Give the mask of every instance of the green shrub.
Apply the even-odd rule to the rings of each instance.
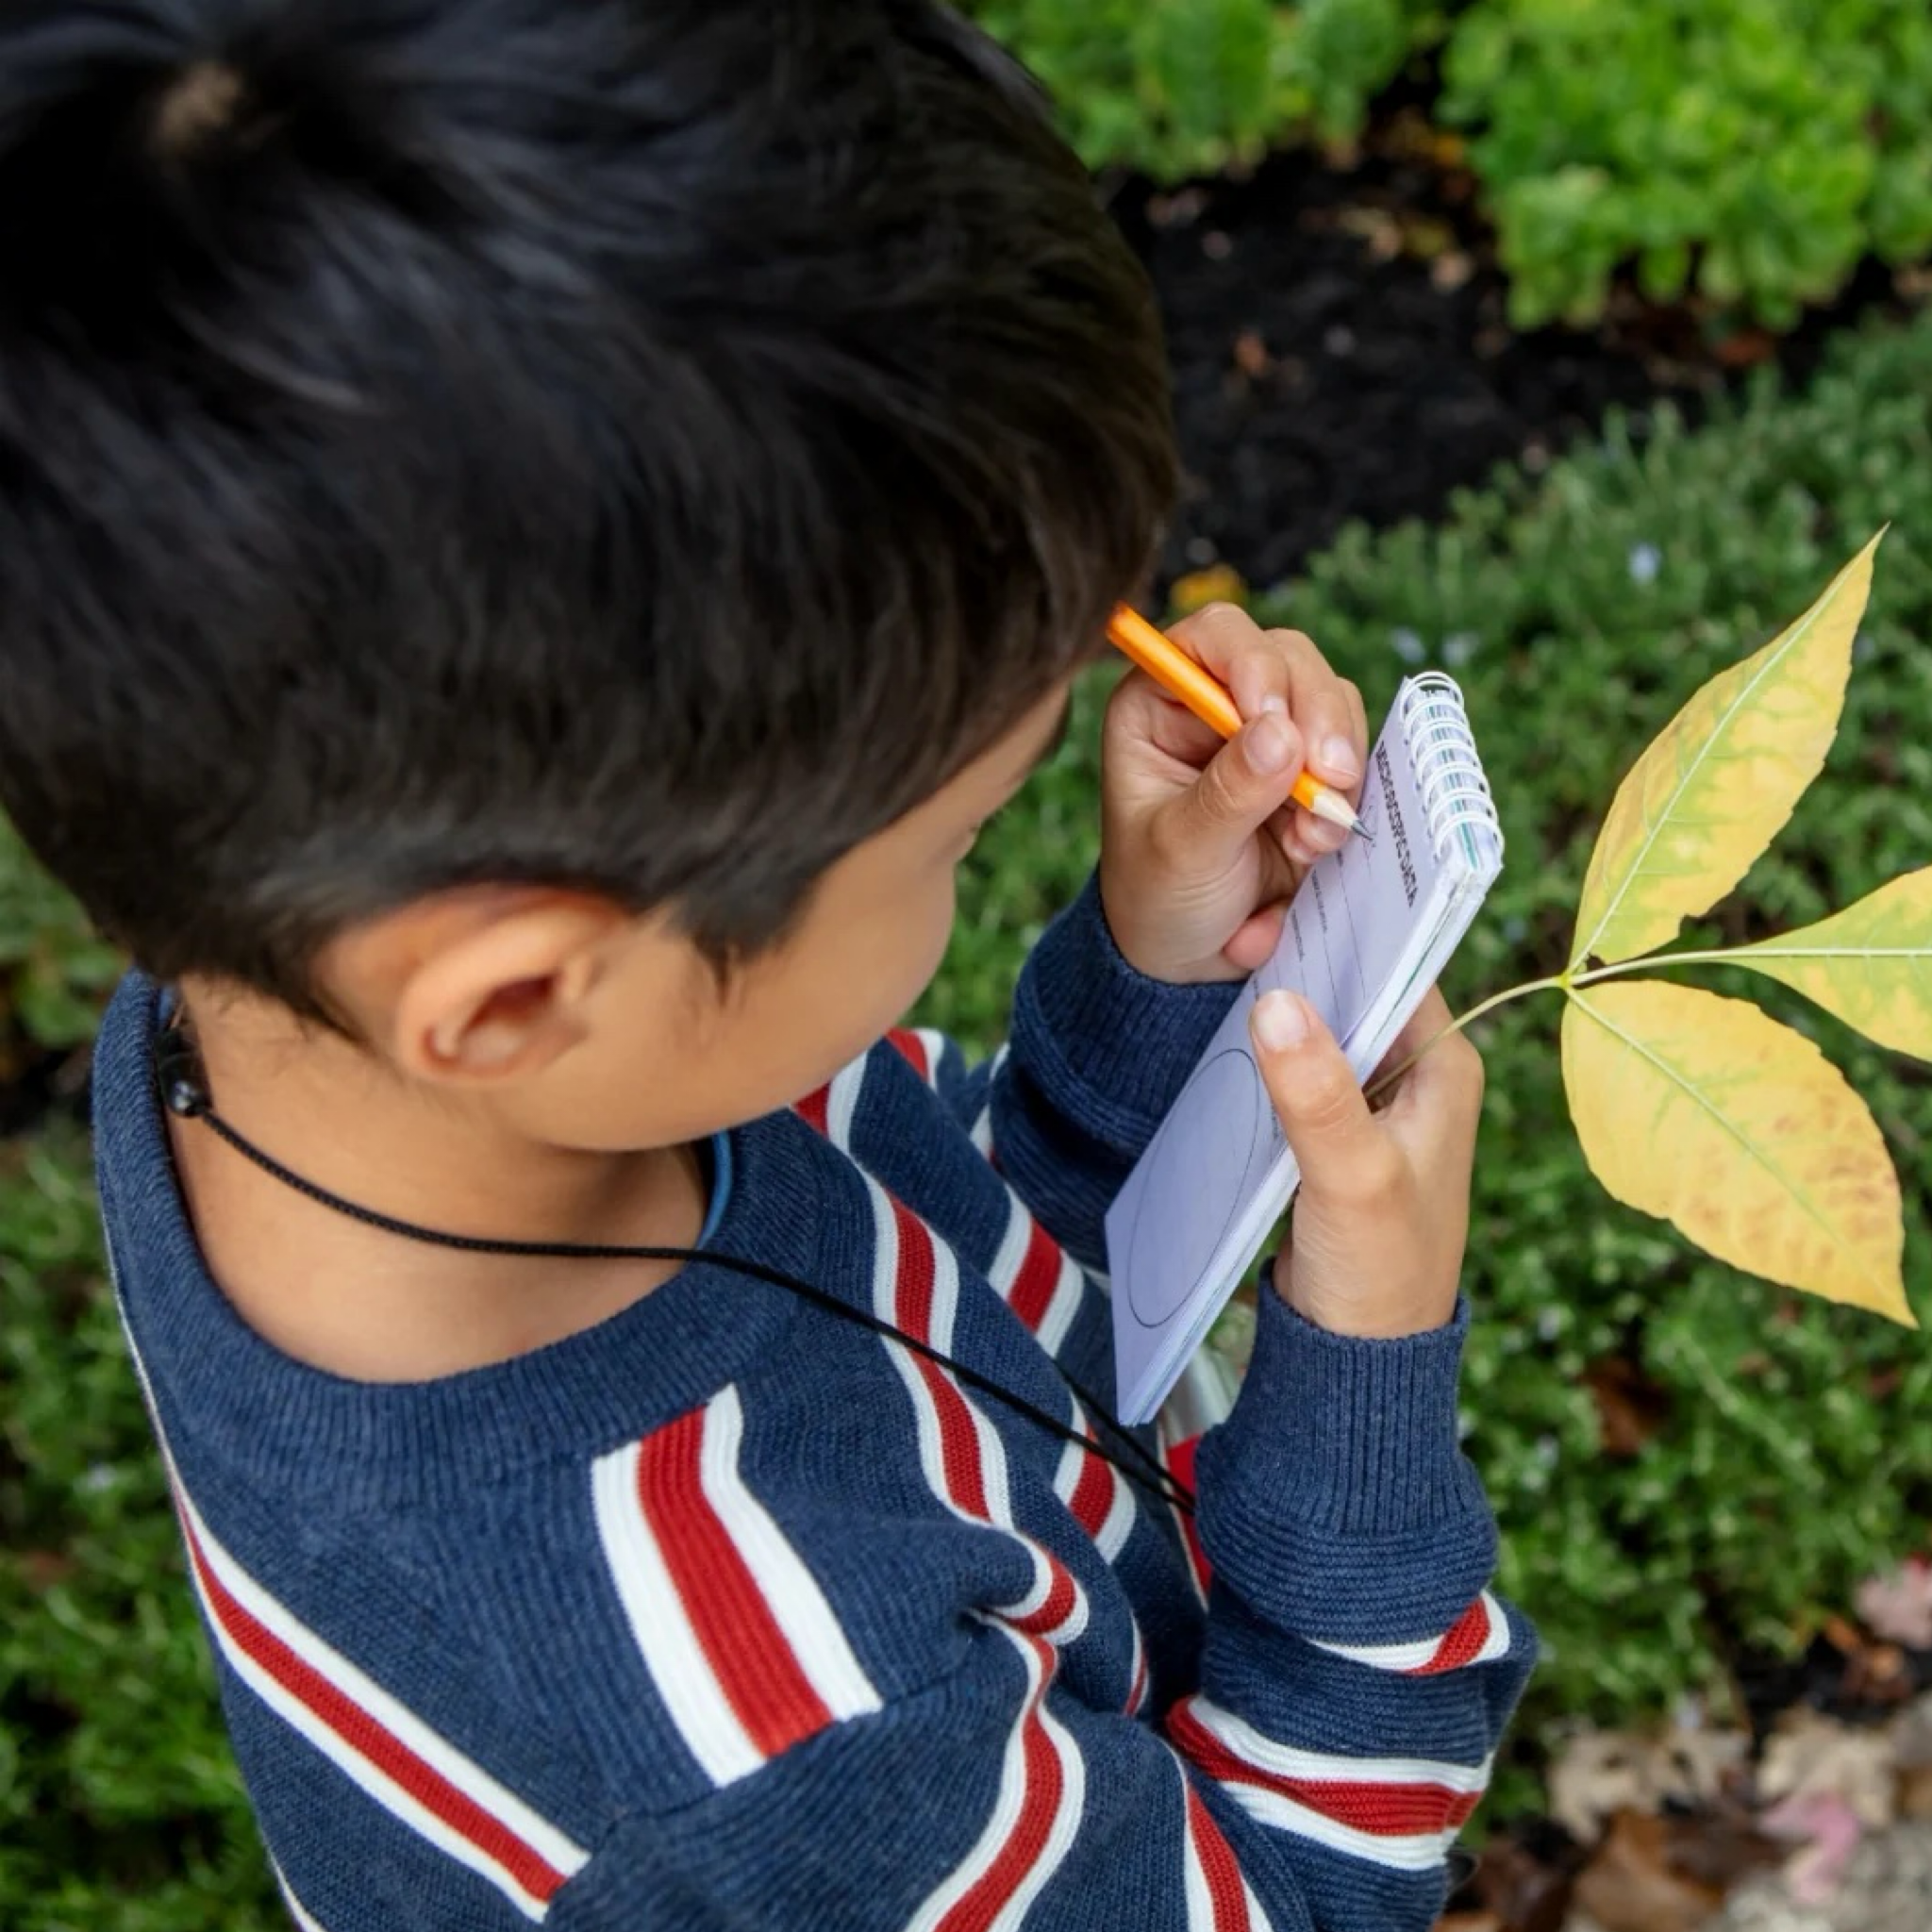
[[[1829,299],[1868,252],[1899,265],[1932,254],[1932,15],[1921,0],[1478,0],[1460,10],[1415,0],[973,0],[969,9],[1019,54],[1052,90],[1070,137],[1091,166],[1125,165],[1164,180],[1253,163],[1271,145],[1307,136],[1347,140],[1360,131],[1371,99],[1397,76],[1411,54],[1446,41],[1441,114],[1472,131],[1471,157],[1499,234],[1515,324],[1590,323],[1601,314],[1613,274],[1628,263],[1653,300],[1697,294],[1724,313],[1789,327],[1805,304]]]
[[[1294,8],[1263,0],[972,0],[967,8],[1026,62],[1054,93],[1070,137],[1091,166],[1126,165],[1165,180],[1255,161],[1273,142],[1310,128],[1326,139],[1358,132],[1370,97],[1394,78],[1412,48],[1432,34],[1440,8],[1422,0],[1305,0]]]
[[[266,1932],[282,1924],[219,1717],[211,1667],[189,1592],[164,1481],[105,1284],[84,1140],[68,1127],[31,1145],[0,1145],[0,1923],[15,1932]]]
[[[0,816],[0,1069],[19,1058],[21,1043],[58,1052],[83,1044],[92,1037],[105,997],[121,971],[120,956],[94,935],[77,905],[28,854],[4,818]]]
[[[1598,316],[1614,269],[1633,261],[1646,294],[1672,300],[1692,290],[1720,307],[1788,327],[1804,304],[1831,297],[1869,250],[1897,264],[1932,251],[1932,19],[1922,0],[1479,0],[1456,24],[1445,59],[1444,116],[1477,128],[1471,153],[1498,228],[1517,325]]]

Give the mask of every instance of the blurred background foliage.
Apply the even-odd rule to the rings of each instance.
[[[973,0],[969,8],[1027,59],[1054,93],[1071,136],[1093,167],[1126,167],[1169,179],[1254,163],[1272,146],[1306,141],[1345,144],[1361,133],[1375,95],[1406,74],[1441,81],[1433,112],[1464,140],[1511,284],[1511,320],[1518,325],[1595,320],[1619,271],[1631,270],[1653,301],[1697,295],[1722,313],[1786,328],[1805,304],[1829,300],[1868,253],[1899,266],[1932,253],[1932,14],[1920,0],[1474,0],[1460,6],[1372,0]]]

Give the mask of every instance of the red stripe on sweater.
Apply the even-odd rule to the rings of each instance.
[[[1084,1454],[1081,1470],[1069,1503],[1070,1511],[1090,1536],[1097,1535],[1110,1512],[1113,1495],[1113,1471],[1095,1449]]]
[[[1029,1331],[1037,1331],[1049,1307],[1061,1273],[1062,1252],[1037,1221],[1031,1223],[1028,1243],[1009,1296],[1009,1305]]]
[[[1243,1883],[1235,1854],[1197,1791],[1189,1783],[1186,1791],[1189,1828],[1206,1877],[1212,1906],[1214,1932],[1249,1932],[1250,1923]]]
[[[921,1357],[914,1359],[928,1392],[940,1428],[941,1455],[949,1498],[965,1513],[984,1523],[991,1520],[979,1448],[973,1420],[961,1393],[939,1366]]]
[[[1020,1814],[993,1863],[944,1916],[935,1932],[986,1932],[1043,1853],[1063,1794],[1064,1772],[1041,1721],[1040,1707],[1055,1670],[1051,1649],[1036,1639],[1030,1640],[1041,1656],[1041,1679],[1024,1718],[1023,1751],[1025,1783]]]
[[[912,1357],[929,1396],[939,1428],[941,1457],[950,1499],[960,1508],[981,1520],[991,1520],[978,1442],[972,1416],[959,1391],[939,1366],[921,1355]],[[936,1262],[930,1231],[895,1197],[891,1202],[897,1235],[898,1250],[894,1318],[898,1326],[921,1341],[932,1342]]]
[[[264,1625],[224,1585],[211,1565],[184,1509],[182,1517],[190,1557],[211,1612],[234,1643],[314,1717],[454,1832],[461,1836],[509,1874],[527,1894],[546,1904],[562,1886],[565,1878],[542,1856],[442,1775]]]
[[[1487,1605],[1479,1597],[1445,1636],[1432,1658],[1410,1674],[1424,1676],[1447,1673],[1465,1666],[1480,1654],[1491,1636],[1491,1621]]]
[[[796,1103],[795,1110],[806,1123],[821,1135],[828,1133],[828,1104],[830,1089],[828,1085],[817,1090]]]
[[[1381,1782],[1292,1777],[1272,1773],[1235,1756],[1182,1704],[1166,1720],[1169,1738],[1192,1761],[1216,1781],[1269,1790],[1343,1825],[1378,1837],[1411,1837],[1445,1832],[1465,1823],[1479,1804],[1479,1794],[1457,1791],[1431,1782]]]
[[[1038,1609],[1023,1616],[1006,1618],[1012,1627],[1031,1635],[1046,1635],[1059,1628],[1073,1611],[1078,1590],[1070,1572],[1056,1558],[1046,1555],[1049,1581],[1046,1597]]]
[[[893,1028],[886,1036],[889,1042],[898,1051],[923,1081],[930,1083],[932,1075],[924,1042],[912,1029]]]
[[[640,1447],[637,1486],[640,1505],[720,1689],[756,1747],[769,1758],[831,1724],[833,1716],[804,1673],[760,1589],[702,1487],[699,1469],[708,1410],[695,1410],[646,1438]]]

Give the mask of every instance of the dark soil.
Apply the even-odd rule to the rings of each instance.
[[[1169,333],[1187,491],[1161,565],[1163,580],[1224,562],[1258,588],[1286,578],[1352,518],[1376,525],[1440,513],[1453,490],[1481,482],[1496,463],[1519,460],[1534,470],[1573,439],[1592,433],[1613,405],[1639,411],[1668,396],[1694,416],[1746,368],[1773,359],[1795,380],[1809,373],[1828,334],[1869,308],[1901,303],[1890,274],[1871,264],[1837,302],[1782,340],[1616,291],[1601,327],[1513,333],[1506,319],[1506,285],[1458,153],[1408,108],[1385,113],[1356,164],[1339,170],[1309,152],[1278,155],[1245,180],[1214,180],[1169,193],[1129,182],[1114,195],[1113,211],[1155,278]]]

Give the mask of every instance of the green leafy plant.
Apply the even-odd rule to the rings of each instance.
[[[1054,94],[1070,138],[1091,166],[1125,165],[1168,180],[1256,161],[1273,142],[1310,129],[1324,139],[1345,138],[1359,130],[1369,99],[1398,73],[1411,50],[1433,32],[1438,8],[1415,0],[1306,0],[1294,7],[1265,0],[974,0],[967,9],[1025,61]]]
[[[1601,312],[1613,270],[1628,261],[1652,298],[1671,300],[1692,291],[1720,307],[1788,327],[1803,305],[1831,296],[1868,250],[1903,263],[1932,251],[1932,16],[1918,0],[1480,0],[1457,20],[1445,55],[1443,115],[1474,130],[1471,154],[1499,230],[1516,325],[1591,321]]]
[[[0,1065],[6,1060],[5,1033],[8,1026],[35,1047],[57,1051],[82,1045],[92,1037],[106,994],[121,973],[121,956],[97,937],[77,904],[32,858],[9,825],[0,818]]]
[[[212,1670],[192,1604],[163,1477],[106,1286],[84,1136],[64,1124],[30,1144],[0,1144],[0,1923],[20,1932],[200,1932],[213,1924],[252,1932],[283,1925],[222,1726]]]
[[[1164,180],[1252,164],[1272,145],[1302,139],[1348,140],[1361,131],[1370,103],[1418,51],[1444,45],[1441,116],[1470,132],[1470,156],[1496,225],[1517,325],[1595,321],[1617,272],[1628,264],[1653,300],[1696,296],[1724,314],[1787,328],[1806,304],[1829,299],[1869,252],[1900,265],[1932,254],[1932,16],[1919,0],[1478,0],[1459,9],[1410,0],[974,0],[970,9],[1035,70],[1055,96],[1068,135],[1092,167],[1129,166]]]

